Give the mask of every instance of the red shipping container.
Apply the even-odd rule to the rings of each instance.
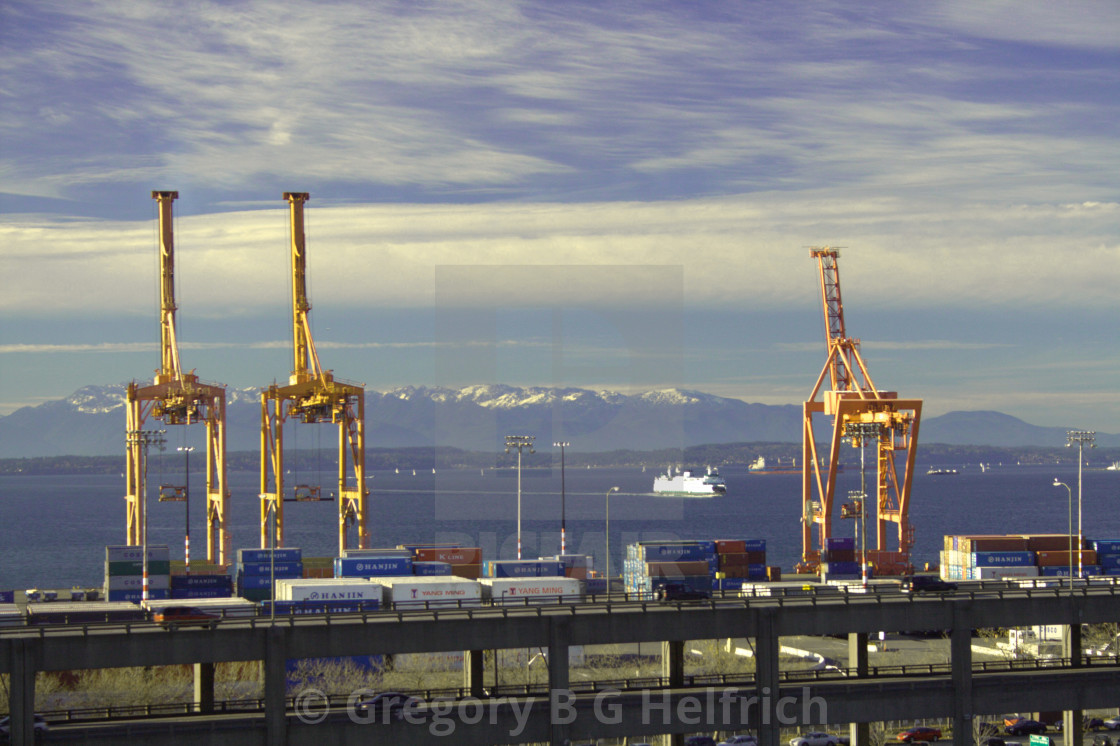
[[[1036,554],[1038,567],[1069,566],[1072,558],[1072,564],[1076,567],[1079,563],[1078,553],[1075,549],[1072,553],[1068,550],[1062,551],[1038,551]],[[1097,565],[1097,553],[1093,550],[1081,550],[1080,555],[1080,565]]]
[[[716,550],[718,554],[740,554],[745,552],[745,540],[715,540]]]
[[[1070,536],[1067,534],[1051,534],[1049,535],[1025,535],[1024,537],[1027,542],[1030,550],[1038,552],[1061,551],[1068,552],[1071,546]],[[1075,551],[1078,547],[1077,538],[1075,535],[1072,539],[1072,546]]]
[[[708,561],[683,561],[679,562],[646,562],[647,573],[649,577],[663,577],[708,576],[710,571]]]
[[[1013,536],[973,536],[967,537],[967,546],[962,549],[965,553],[982,552],[1017,551],[1026,551],[1030,550],[1027,539],[1019,535]]]
[[[451,574],[455,576],[467,579],[480,579],[482,572],[482,564],[460,564],[451,566]]]
[[[477,547],[472,548],[454,547],[431,547],[427,548],[417,548],[414,552],[415,561],[427,562],[432,561],[448,563],[452,565],[477,565],[482,563],[482,549]]]
[[[565,570],[565,577],[581,579],[588,579],[588,568],[584,567],[567,567]]]
[[[730,554],[724,554],[718,555],[719,565],[719,570],[730,569],[744,569],[751,565],[756,565],[765,564],[765,552],[759,551],[754,552],[749,552]]]

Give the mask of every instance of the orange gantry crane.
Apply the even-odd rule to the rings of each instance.
[[[202,382],[193,371],[185,373],[181,367],[176,333],[172,204],[179,194],[174,191],[152,191],[152,198],[157,200],[159,213],[161,364],[151,385],[142,386],[134,380],[128,385],[126,395],[127,440],[126,459],[126,484],[127,542],[131,545],[142,545],[146,508],[142,493],[145,477],[146,438],[144,428],[150,417],[167,425],[188,425],[204,423],[206,442],[207,562],[219,565],[229,565],[231,540],[227,519],[226,464],[226,390],[224,386]]]
[[[819,567],[821,552],[832,533],[832,514],[841,443],[846,437],[857,447],[876,446],[876,475],[873,494],[861,496],[858,508],[861,515],[870,500],[875,507],[875,549],[868,551],[868,561],[880,575],[913,572],[910,556],[915,534],[908,517],[922,399],[899,399],[897,393],[876,389],[859,351],[861,341],[846,336],[836,247],[812,247],[810,257],[818,259],[828,348],[828,357],[808,400],[803,404],[803,455],[802,558],[797,571],[810,573]],[[832,417],[832,440],[827,459],[821,459],[814,437],[813,414]],[[897,524],[897,549],[888,549],[888,524]],[[823,401],[816,400],[827,378],[832,388],[823,392]],[[906,454],[900,471],[896,456]],[[813,526],[817,526],[818,544],[813,543]],[[864,538],[870,546],[871,531]]]
[[[309,321],[310,304],[306,287],[306,254],[303,207],[310,194],[289,192],[283,195],[289,204],[291,236],[293,369],[287,386],[272,385],[262,391],[261,410],[260,536],[262,549],[269,547],[269,519],[272,512],[275,546],[283,547],[285,501],[331,501],[330,497],[323,497],[317,485],[295,484],[292,497],[285,497],[283,427],[290,418],[299,423],[331,423],[339,426],[338,452],[339,554],[348,548],[350,527],[356,528],[358,549],[368,547],[368,491],[365,485],[364,440],[364,389],[362,385],[335,380],[332,372],[321,367],[312,336]]]

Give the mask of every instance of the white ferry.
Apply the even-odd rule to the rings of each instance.
[[[654,481],[653,490],[654,494],[690,497],[710,497],[723,494],[727,491],[724,479],[719,475],[718,470],[712,467],[708,467],[705,475],[694,475],[690,470],[679,471],[675,474],[671,468],[663,475],[657,476]]]

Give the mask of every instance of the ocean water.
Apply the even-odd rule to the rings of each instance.
[[[598,570],[605,568],[606,493],[612,486],[620,487],[609,499],[611,572],[620,573],[627,543],[647,539],[760,538],[767,540],[768,562],[790,571],[800,555],[801,484],[799,475],[750,475],[745,466],[722,469],[729,493],[710,499],[657,497],[651,494],[655,468],[566,468],[564,508],[568,552],[594,554]],[[103,580],[104,546],[125,543],[124,479],[118,475],[0,476],[0,589],[42,587],[99,586]],[[383,547],[406,543],[453,542],[482,547],[486,560],[516,558],[518,501],[516,470],[465,470],[376,472],[369,478],[372,546]],[[943,535],[971,533],[1066,533],[1068,526],[1068,498],[1065,488],[1052,486],[1055,476],[1072,487],[1074,532],[1077,528],[1077,472],[1075,466],[994,466],[984,473],[973,463],[952,476],[927,475],[923,466],[914,479],[910,517],[916,528],[915,564],[937,561]],[[561,475],[557,469],[523,469],[521,499],[523,557],[557,553],[560,547]],[[286,546],[301,547],[306,557],[337,555],[337,507],[336,503],[286,503]],[[1091,538],[1120,538],[1120,472],[1086,469],[1083,477],[1082,534]],[[233,549],[258,546],[259,526],[256,472],[230,473]],[[183,557],[184,504],[156,502],[158,486],[153,478],[149,485],[149,543],[170,545],[173,560]],[[192,473],[191,524],[192,560],[205,560],[203,473]],[[859,488],[859,469],[849,469],[838,477],[837,496]],[[853,536],[854,522],[835,519],[834,536]]]

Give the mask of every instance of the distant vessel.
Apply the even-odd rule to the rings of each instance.
[[[958,470],[954,469],[940,468],[936,468],[932,467],[927,471],[927,475],[958,475]]]
[[[748,471],[753,474],[800,474],[803,468],[796,464],[796,459],[791,459],[790,464],[783,464],[779,458],[777,463],[772,465],[768,463],[764,457],[760,456],[748,466]],[[843,472],[844,468],[842,462],[836,469],[837,474]]]
[[[679,471],[674,475],[672,467],[663,475],[657,476],[654,481],[653,490],[654,494],[693,497],[709,497],[726,493],[726,486],[723,478],[719,475],[718,470],[712,467],[708,467],[705,475],[693,475],[691,471]]]
[[[1120,461],[1117,461],[1106,467],[1106,470],[1113,471],[1120,471]]]

